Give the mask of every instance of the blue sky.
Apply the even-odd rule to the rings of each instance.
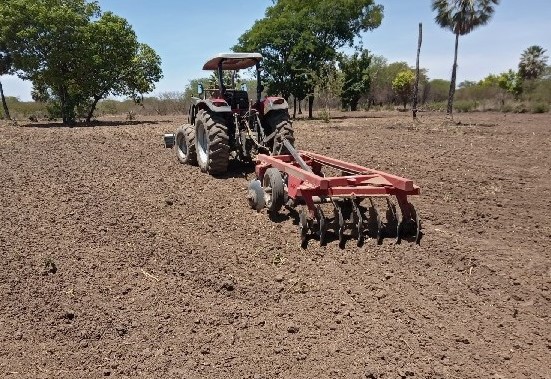
[[[229,51],[241,34],[252,26],[254,21],[263,17],[266,8],[272,4],[272,0],[214,0],[194,1],[158,0],[154,2],[143,0],[98,0],[103,11],[109,10],[127,19],[134,28],[140,41],[151,45],[162,58],[164,77],[157,85],[154,94],[170,91],[182,91],[191,79],[204,76],[201,66],[209,57],[221,52]],[[490,73],[497,73],[517,68],[519,58],[523,50],[532,45],[541,45],[551,56],[551,0],[501,0],[491,22],[459,40],[458,83],[464,80],[478,80]],[[421,54],[421,67],[427,68],[430,79],[449,79],[453,58],[454,34],[435,25],[430,0],[375,0],[385,7],[383,23],[376,30],[362,34],[362,44],[374,54],[386,57],[390,62],[405,61],[414,67],[417,42],[418,23],[423,22],[423,44]],[[30,100],[31,84],[14,77],[2,76],[5,96],[16,96],[23,100]]]

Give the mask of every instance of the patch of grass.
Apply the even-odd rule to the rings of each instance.
[[[536,102],[531,104],[530,109],[532,113],[545,113],[549,112],[550,108],[549,103],[540,102]]]

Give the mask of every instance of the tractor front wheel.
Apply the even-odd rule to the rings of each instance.
[[[228,133],[224,118],[218,114],[202,110],[197,113],[195,124],[195,128],[196,138],[195,142],[198,164],[202,171],[210,173],[212,175],[220,175],[226,173],[228,165],[230,149]]]

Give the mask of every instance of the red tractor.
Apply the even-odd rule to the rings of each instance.
[[[260,77],[260,63],[263,55],[257,53],[226,53],[217,55],[205,63],[202,69],[215,71],[217,82],[215,88],[204,88],[203,84],[198,85],[198,97],[193,97],[188,119],[189,123],[178,128],[175,137],[177,155],[180,162],[199,166],[203,172],[207,172],[214,176],[226,173],[230,156],[245,162],[253,162],[257,154],[277,155],[286,152],[283,141],[294,142],[293,129],[289,118],[288,105],[284,98],[273,96],[262,97],[263,88]],[[235,75],[238,70],[255,67],[257,84],[255,101],[250,100],[245,86],[239,89],[235,88]],[[231,85],[226,85],[223,80],[229,76],[223,74],[227,71],[231,71]]]

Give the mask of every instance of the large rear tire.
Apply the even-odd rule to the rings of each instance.
[[[178,159],[181,163],[193,165],[197,165],[197,161],[195,141],[195,128],[191,125],[183,125],[177,129],[176,136],[175,146]]]
[[[196,117],[195,124],[195,131],[196,137],[195,142],[197,158],[197,163],[203,172],[207,172],[212,175],[220,175],[227,172],[230,150],[228,133],[224,118],[217,114],[200,109]]]
[[[294,130],[287,110],[272,110],[266,117],[266,123],[272,132],[276,131],[271,148],[273,155],[284,154],[289,153],[283,144],[283,140],[286,139],[294,146]]]

